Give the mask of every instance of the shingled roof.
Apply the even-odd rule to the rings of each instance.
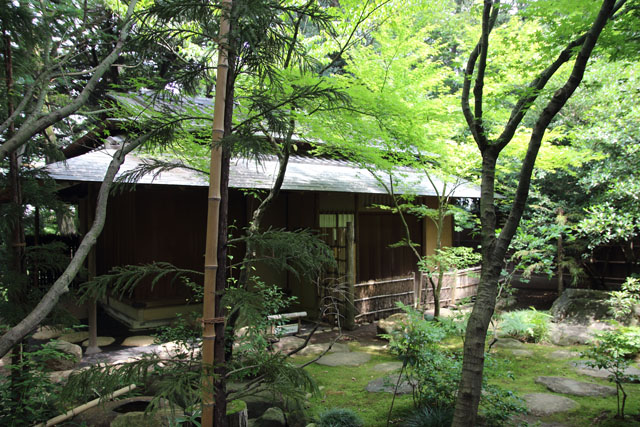
[[[282,187],[283,190],[376,194],[387,194],[385,189],[368,170],[344,160],[298,156],[291,156]],[[54,180],[74,182],[102,182],[115,149],[101,149],[68,160],[47,165],[45,169]],[[261,189],[270,189],[277,175],[278,163],[276,158],[268,158],[258,163],[244,159],[233,159],[230,168],[229,187],[234,188]],[[137,183],[143,184],[208,187],[208,178],[200,173],[187,169],[177,168],[162,172],[156,176],[152,174],[143,176]],[[406,168],[399,170],[400,182],[406,184],[395,184],[395,190],[399,193],[408,193],[424,196],[433,196],[437,193],[424,175],[418,171]],[[480,198],[480,188],[470,184],[463,184],[456,189],[453,196],[463,198]],[[136,168],[146,160],[128,154],[116,178]],[[434,179],[434,184],[441,188],[442,183]]]

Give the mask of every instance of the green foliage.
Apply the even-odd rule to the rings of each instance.
[[[436,408],[453,408],[457,394],[462,368],[462,359],[460,354],[442,349],[441,344],[443,340],[455,334],[455,328],[438,322],[425,320],[421,314],[410,307],[399,305],[408,316],[401,329],[388,336],[391,351],[399,356],[405,368],[408,381],[413,387],[414,405],[419,408],[423,407]],[[511,414],[523,411],[520,400],[510,392],[495,386],[487,386],[486,377],[482,387],[484,391],[481,403],[481,409],[488,425],[501,425],[506,422]],[[492,361],[488,361],[486,376],[495,376],[505,368]]]
[[[597,341],[596,345],[581,353],[581,357],[591,359],[586,361],[587,365],[593,367],[606,370],[610,372],[609,380],[616,384],[617,394],[617,416],[624,419],[624,413],[627,395],[623,385],[626,382],[639,381],[640,377],[636,375],[631,375],[626,372],[631,363],[630,357],[640,352],[640,328],[623,328],[620,330],[606,331],[599,333],[596,337]]]
[[[622,285],[620,291],[612,291],[607,302],[610,306],[610,311],[617,321],[627,319],[633,312],[633,307],[640,304],[640,278],[634,277],[628,277]]]
[[[472,248],[459,246],[461,247],[444,247],[440,249],[436,249],[433,254],[422,258],[418,263],[418,267],[431,278],[436,272],[463,269],[476,265],[481,260],[481,255]]]
[[[81,301],[89,299],[100,299],[106,297],[107,291],[119,297],[126,295],[130,296],[133,292],[136,286],[144,280],[150,280],[152,288],[159,280],[168,279],[173,284],[180,284],[187,286],[196,291],[195,298],[201,298],[201,288],[193,283],[193,278],[202,276],[203,272],[187,269],[179,268],[167,262],[153,262],[155,263],[137,266],[132,265],[120,267],[115,267],[108,273],[97,277],[83,284],[79,291]]]
[[[408,419],[403,422],[406,427],[439,427],[452,425],[453,417],[453,407],[435,407],[423,406],[416,410]]]
[[[32,425],[46,420],[58,414],[63,409],[57,397],[61,386],[52,382],[44,370],[42,361],[47,359],[64,357],[68,355],[49,347],[45,346],[35,351],[22,353],[22,359],[17,363],[6,366],[9,371],[9,375],[0,378],[0,424],[4,426],[15,426]]]
[[[500,317],[500,327],[502,332],[517,339],[530,342],[541,342],[548,338],[550,331],[550,319],[552,316],[546,313],[540,312],[531,307],[529,310],[520,310],[503,313]]]
[[[326,269],[335,268],[336,263],[332,251],[327,244],[318,237],[313,231],[305,229],[290,231],[279,229],[269,229],[262,232],[257,232],[229,241],[233,244],[244,242],[252,247],[256,253],[255,257],[248,260],[243,260],[232,267],[244,268],[255,262],[259,262],[281,271],[286,271],[309,280],[315,280]]]
[[[317,427],[362,427],[364,424],[360,417],[352,409],[338,408],[333,408],[322,413],[318,416]]]

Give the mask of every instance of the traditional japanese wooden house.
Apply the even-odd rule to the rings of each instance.
[[[292,229],[306,228],[320,231],[338,259],[340,272],[344,272],[345,247],[344,232],[349,221],[355,225],[356,282],[407,275],[417,271],[415,256],[406,247],[394,248],[389,247],[404,238],[405,232],[399,216],[374,206],[391,203],[391,199],[370,172],[344,160],[295,156],[290,160],[280,195],[270,208],[264,221],[265,227]],[[187,169],[173,169],[156,175],[145,175],[135,186],[112,194],[109,201],[106,224],[88,263],[92,274],[104,274],[115,266],[144,264],[156,261],[165,261],[180,267],[201,271],[204,262],[207,188],[207,178]],[[111,296],[100,303],[106,311],[132,329],[150,328],[166,322],[178,313],[200,308],[186,303],[191,290],[174,283],[161,281],[153,287],[148,283],[138,286],[130,297],[118,299]],[[115,150],[99,149],[65,161],[47,165],[47,172],[61,185],[61,195],[78,205],[81,228],[86,230],[91,221],[96,194]],[[268,190],[275,180],[277,161],[269,158],[258,164],[241,159],[234,159],[230,168],[229,222],[240,228],[246,225],[258,202],[250,193],[256,190]],[[288,294],[298,296],[297,309],[307,311],[312,318],[317,313],[319,293],[314,283],[304,283],[293,275],[263,268],[259,273],[265,282],[279,284]],[[435,248],[435,228],[430,221],[407,216],[411,237],[423,254],[430,254]],[[418,196],[423,203],[435,207],[437,201],[432,185],[414,171],[406,170],[402,173],[410,184],[405,190]],[[470,185],[461,185],[454,192],[456,198],[479,198],[479,189]],[[143,160],[129,154],[118,175],[138,167]],[[453,225],[448,220],[444,234],[444,245],[452,245]]]

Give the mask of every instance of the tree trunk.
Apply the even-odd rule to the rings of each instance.
[[[58,302],[60,296],[69,291],[68,287],[82,266],[89,252],[94,245],[104,226],[105,221],[108,196],[115,176],[124,160],[125,155],[143,142],[144,140],[140,139],[117,152],[108,168],[98,194],[95,221],[81,242],[68,266],[32,311],[20,322],[3,335],[0,339],[0,358],[4,356],[11,348],[42,322]]]

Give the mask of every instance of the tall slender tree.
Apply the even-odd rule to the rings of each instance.
[[[460,382],[453,425],[461,427],[475,425],[482,387],[485,341],[488,326],[494,311],[499,279],[507,249],[515,233],[526,203],[535,162],[546,130],[554,117],[572,95],[582,80],[588,61],[605,26],[618,13],[622,13],[626,0],[604,0],[596,13],[585,4],[585,15],[592,17],[584,33],[573,35],[554,60],[533,79],[514,104],[506,125],[501,132],[494,132],[486,118],[487,103],[484,96],[488,74],[490,36],[505,9],[498,1],[485,0],[482,15],[482,26],[480,38],[470,55],[464,73],[465,78],[462,93],[462,110],[470,131],[482,157],[481,200],[480,204],[482,249],[482,270],[476,302],[470,317],[466,333],[462,377]],[[512,141],[524,118],[536,101],[543,98],[543,90],[555,75],[560,74],[561,67],[573,58],[574,62],[564,83],[544,102],[544,106],[534,119],[526,153],[522,162],[517,190],[506,221],[500,232],[496,236],[497,222],[495,196],[496,165],[501,151]],[[555,10],[562,15],[564,10]],[[469,101],[473,95],[473,104]]]

